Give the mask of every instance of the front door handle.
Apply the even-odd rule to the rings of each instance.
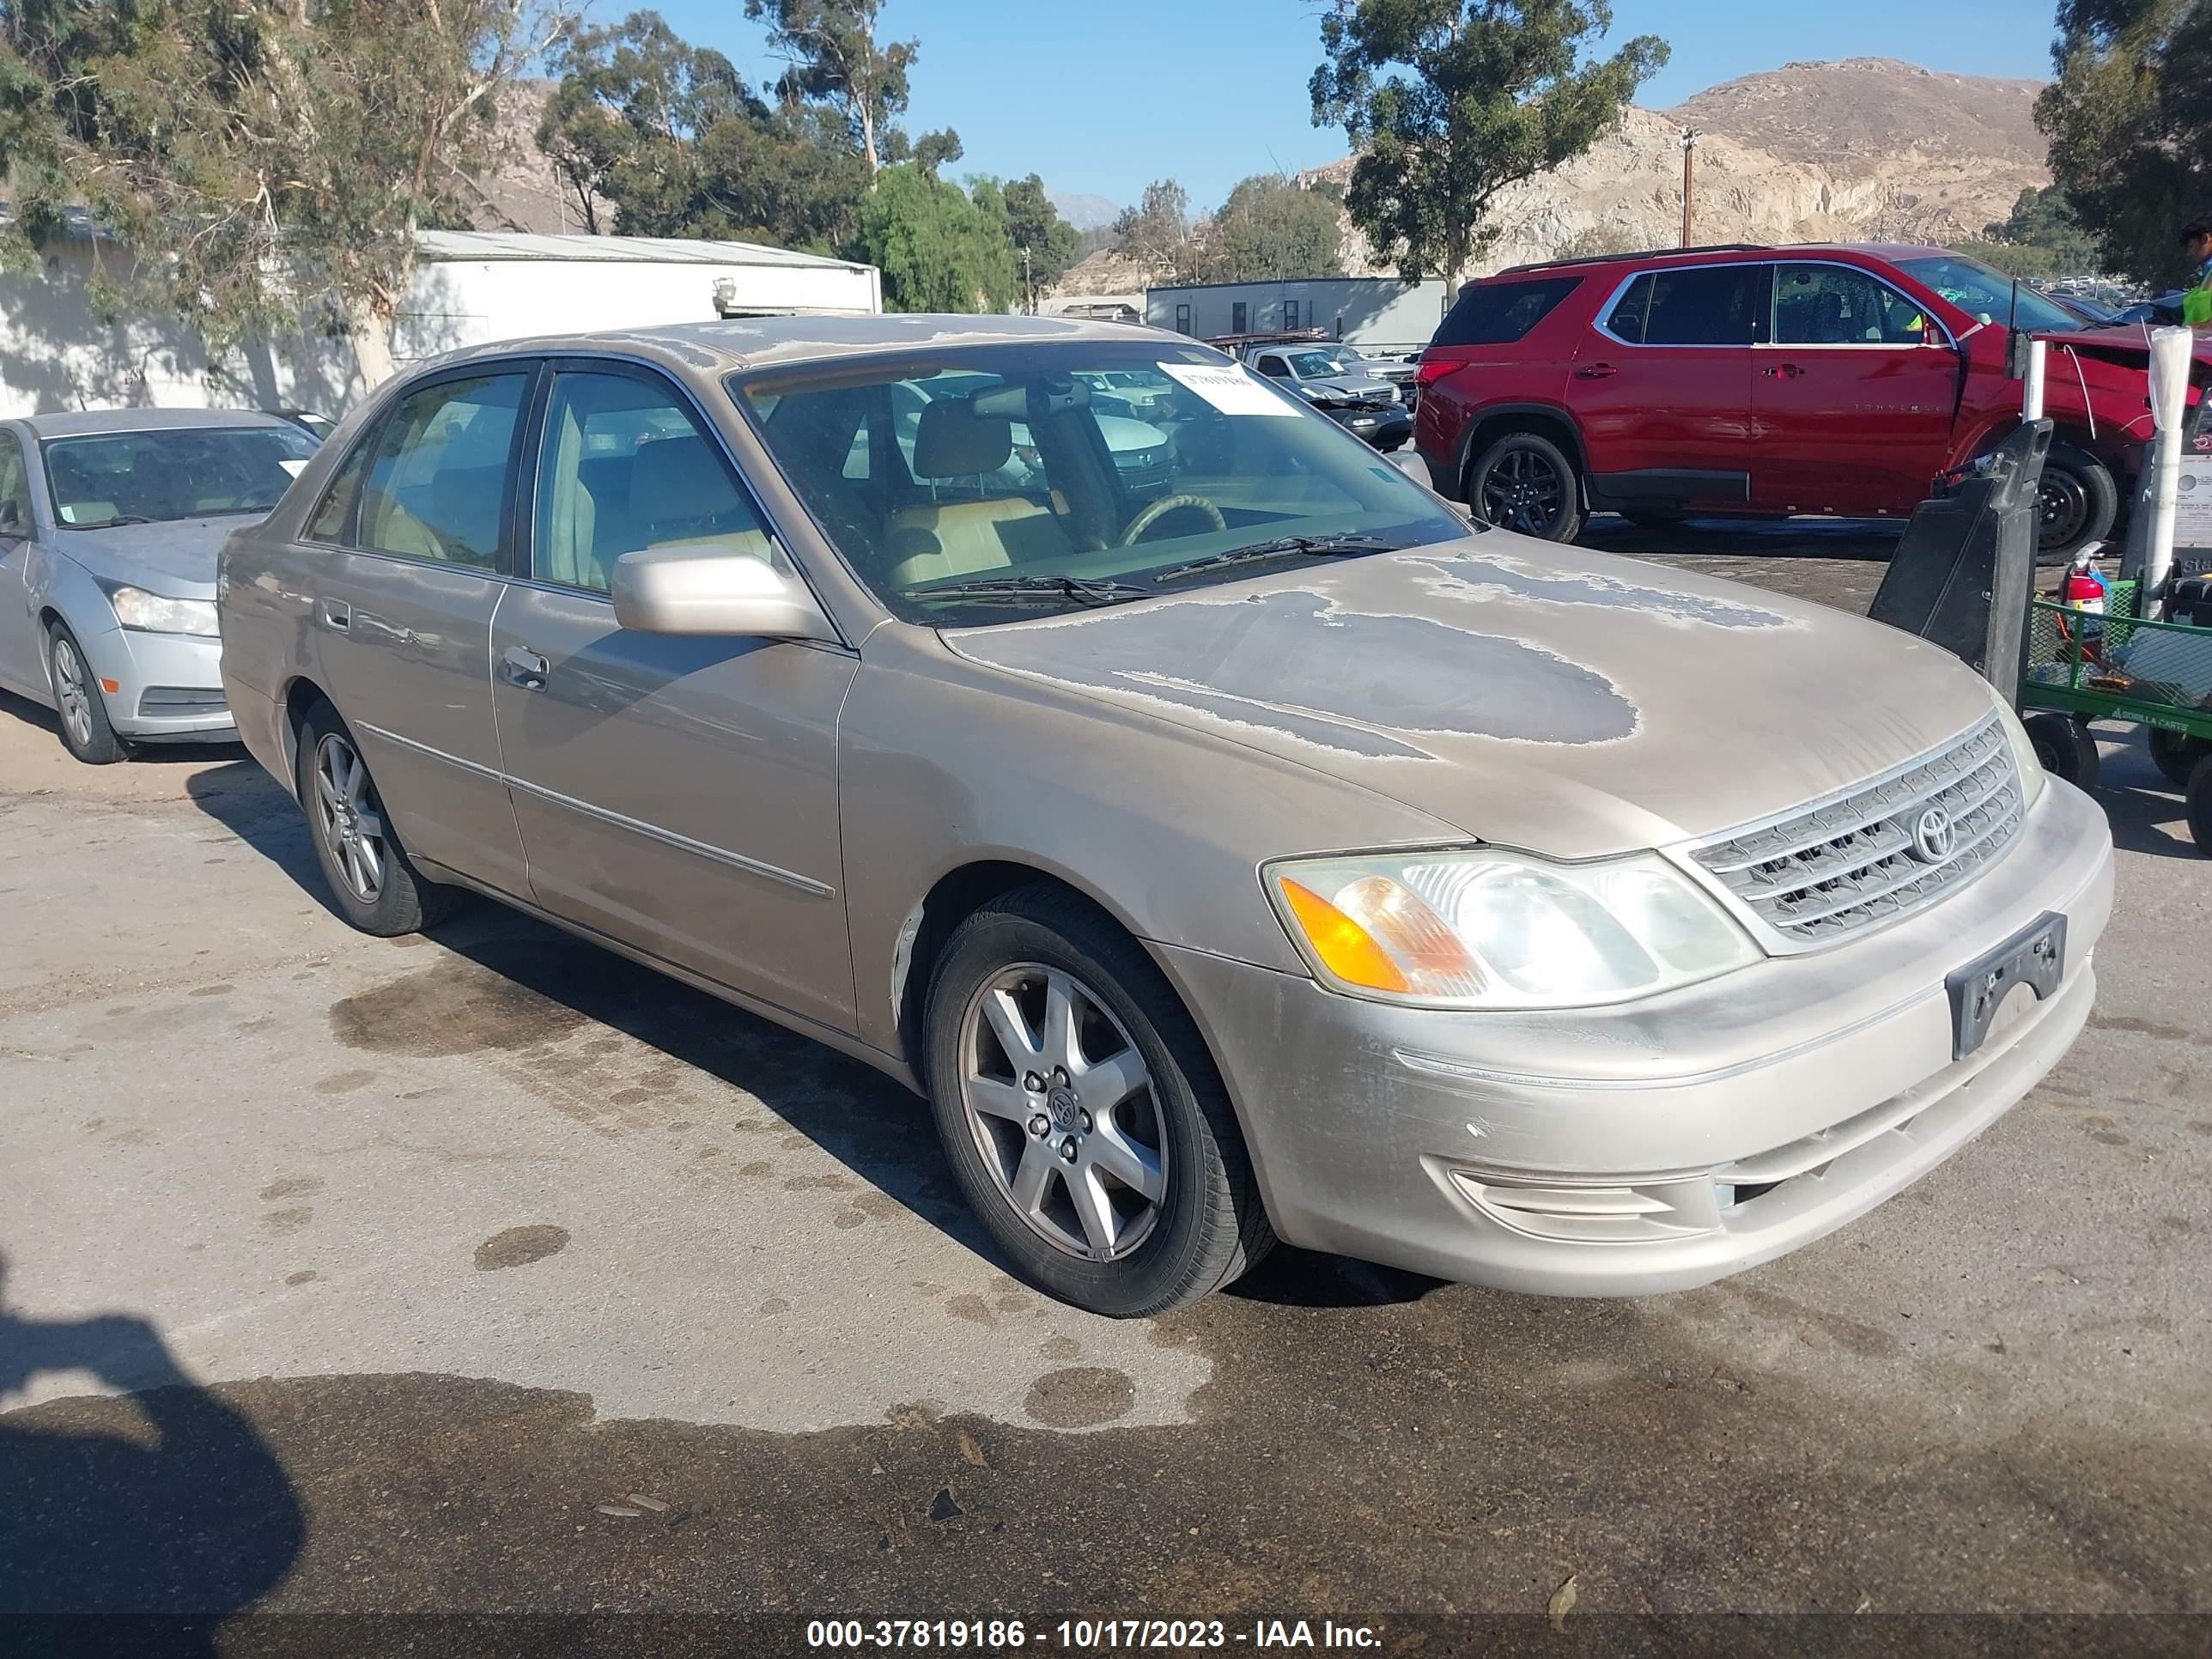
[[[1615,374],[1618,371],[1615,366],[1607,362],[1595,362],[1577,368],[1575,371],[1576,378],[1589,380],[1606,378]]]
[[[544,656],[524,647],[507,647],[502,654],[501,669],[503,677],[512,684],[524,690],[538,690],[545,687],[550,669],[549,661]]]
[[[341,631],[349,630],[351,622],[351,613],[349,605],[336,600],[326,599],[322,602],[320,609],[324,623],[328,627]]]

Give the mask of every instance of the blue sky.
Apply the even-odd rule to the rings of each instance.
[[[1346,152],[1341,131],[1312,127],[1306,82],[1317,62],[1320,3],[1304,0],[888,0],[884,35],[921,41],[908,130],[957,129],[966,149],[952,173],[1041,173],[1048,186],[1132,202],[1149,180],[1170,175],[1183,183],[1197,208],[1212,207],[1242,176],[1317,165]],[[2047,0],[1951,0],[1938,8],[1906,0],[1851,0],[1843,6],[1796,0],[1615,0],[1615,37],[1655,32],[1673,46],[1671,64],[1639,94],[1643,104],[1662,108],[1716,82],[1796,60],[1888,55],[1948,72],[2039,77],[2048,75],[2053,5]],[[722,49],[751,78],[771,80],[777,68],[738,0],[659,0],[660,13],[689,40]],[[593,0],[592,21],[611,23],[633,9],[623,0]]]

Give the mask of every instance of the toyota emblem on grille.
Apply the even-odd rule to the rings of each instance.
[[[1950,814],[1942,806],[1931,805],[1921,813],[1914,827],[1912,850],[1915,857],[1924,863],[1934,865],[1942,863],[1951,856],[1955,845],[1955,826]]]

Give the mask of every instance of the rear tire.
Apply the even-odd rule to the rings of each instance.
[[[416,872],[387,819],[380,797],[352,738],[329,703],[317,703],[302,720],[295,758],[295,791],[308,816],[312,842],[340,917],[359,931],[378,937],[398,937],[433,927],[450,912],[458,896],[454,890],[429,882]]]
[[[2186,787],[2185,800],[2188,819],[2193,838],[2199,852],[2212,857],[2212,752],[2198,759]]]
[[[2110,538],[2118,513],[2118,490],[2110,471],[2094,456],[2069,445],[2053,444],[2046,457],[2036,500],[2038,563],[2063,563],[2082,545]]]
[[[112,764],[127,757],[128,745],[115,733],[106,710],[102,688],[70,629],[58,620],[49,626],[47,640],[47,668],[63,744],[69,753],[81,763],[92,765]]]
[[[2168,781],[2179,788],[2186,789],[2191,782],[2193,773],[2201,758],[2212,752],[2212,742],[2153,726],[2148,730],[2148,744],[2151,758]]]
[[[2047,772],[2087,792],[2096,788],[2100,771],[2100,757],[2096,740],[2086,724],[2057,712],[2045,710],[2029,714],[2023,722],[2039,759]]]
[[[1109,1317],[1148,1317],[1196,1300],[1234,1279],[1264,1256],[1274,1243],[1237,1122],[1210,1054],[1175,992],[1142,948],[1088,904],[1060,889],[1039,884],[1004,896],[965,921],[951,937],[931,980],[926,1013],[927,1082],[940,1139],[965,1197],[997,1246],[1029,1282],[1070,1304]]]
[[[1480,521],[1540,538],[1562,542],[1573,541],[1583,523],[1581,483],[1575,464],[1559,446],[1537,433],[1512,432],[1490,444],[1471,465],[1466,482],[1466,500],[1474,517]]]

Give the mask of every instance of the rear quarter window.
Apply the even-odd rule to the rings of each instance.
[[[1445,347],[1500,344],[1519,341],[1585,279],[1577,275],[1504,283],[1474,284],[1465,289],[1432,339],[1432,346]]]

